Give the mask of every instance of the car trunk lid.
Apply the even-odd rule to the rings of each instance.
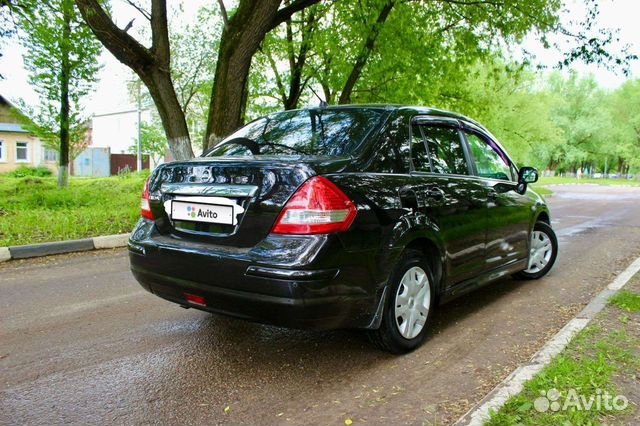
[[[251,157],[218,157],[200,158],[185,162],[175,162],[161,166],[154,174],[150,184],[150,201],[159,231],[163,234],[176,238],[239,247],[251,247],[266,237],[286,202],[304,182],[312,176],[345,170],[350,161],[350,157],[322,156],[255,156]]]

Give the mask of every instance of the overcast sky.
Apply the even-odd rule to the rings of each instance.
[[[126,66],[120,64],[109,52],[103,51],[100,60],[103,65],[96,91],[86,101],[86,113],[91,114],[113,112],[131,107],[126,88],[126,80],[132,75]],[[600,5],[599,28],[618,28],[621,44],[630,44],[632,52],[640,56],[640,0],[599,0]],[[2,48],[3,56],[0,60],[0,69],[6,80],[0,80],[0,93],[14,101],[21,98],[30,103],[37,103],[37,97],[27,83],[27,74],[23,67],[22,50],[17,42],[8,42]],[[571,68],[583,74],[593,73],[600,84],[607,88],[615,88],[624,82],[626,77],[594,65],[587,66],[576,62]],[[562,57],[560,53],[554,50],[546,50],[532,37],[524,43],[524,48],[536,54],[539,63],[552,68]],[[135,11],[120,0],[112,1],[114,15],[119,26],[123,27],[135,15]],[[199,6],[203,4],[211,5],[216,3],[212,0],[184,0],[184,13],[179,16],[186,20],[191,20]],[[562,17],[564,22],[584,15],[580,0],[570,0],[568,4],[569,14]],[[640,78],[640,61],[635,61],[632,67],[632,78]],[[143,19],[137,19],[136,23],[142,23]]]

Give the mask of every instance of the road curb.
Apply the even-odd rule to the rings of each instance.
[[[127,234],[120,234],[104,236],[94,237],[93,239],[94,249],[104,249],[120,247],[126,246],[129,238],[130,234],[126,233]]]
[[[0,247],[0,262],[3,262],[11,259],[11,255],[9,250],[8,247]]]
[[[530,380],[553,360],[569,343],[579,332],[583,330],[594,317],[606,306],[609,299],[626,285],[633,276],[640,271],[640,257],[634,261],[622,272],[604,289],[589,302],[577,316],[572,319],[537,352],[533,356],[527,364],[518,367],[479,402],[455,422],[455,426],[481,426],[490,417],[490,413],[498,410],[506,403],[508,399],[520,393],[523,389],[525,383]]]
[[[4,247],[0,247],[0,262],[7,261],[13,259],[23,259],[75,252],[88,251],[98,249],[106,249],[126,246],[130,234],[119,234],[95,237],[84,239],[53,242],[25,245]]]

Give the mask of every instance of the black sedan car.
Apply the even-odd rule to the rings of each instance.
[[[529,167],[518,168],[494,137],[479,124],[463,116],[425,107],[363,105],[312,108],[276,113],[247,124],[199,158],[165,164],[156,169],[147,182],[142,199],[142,217],[130,237],[129,246],[132,273],[147,291],[180,305],[270,324],[313,329],[354,328],[368,329],[373,341],[384,349],[398,354],[414,349],[424,341],[432,310],[438,305],[507,275],[536,280],[550,271],[557,254],[557,243],[545,201],[527,186],[538,179],[537,171]]]

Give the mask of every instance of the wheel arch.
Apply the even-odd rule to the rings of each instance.
[[[551,226],[551,222],[549,212],[546,210],[541,210],[538,214],[536,218],[536,222],[539,221],[541,221]]]
[[[441,293],[443,284],[444,264],[445,257],[443,248],[433,239],[426,236],[414,236],[412,239],[408,240],[404,247],[404,250],[411,249],[420,251],[424,254],[425,258],[429,265],[436,285],[436,296]]]

